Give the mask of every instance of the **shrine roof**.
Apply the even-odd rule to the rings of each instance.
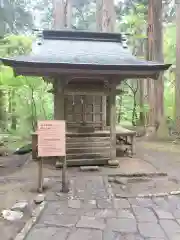
[[[170,64],[166,64],[139,59],[131,54],[131,53],[128,49],[123,47],[123,38],[121,34],[113,33],[82,32],[76,31],[51,31],[43,30],[41,39],[40,39],[33,43],[32,48],[32,52],[28,55],[19,56],[8,58],[0,58],[1,61],[6,65],[14,67],[23,67],[34,68],[32,67],[49,68],[78,69],[111,70],[136,71],[152,71],[154,72],[167,70],[170,66]]]

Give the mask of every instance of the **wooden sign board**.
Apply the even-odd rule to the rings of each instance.
[[[38,121],[38,131],[37,129],[38,137],[38,157],[52,157],[65,156],[66,154],[66,140],[65,136],[66,132],[65,125],[65,121],[55,120],[47,120],[45,121]]]

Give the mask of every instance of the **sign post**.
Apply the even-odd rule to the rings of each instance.
[[[38,170],[38,192],[41,193],[43,192],[43,160],[40,156],[40,158],[38,162],[39,169]]]
[[[62,176],[62,192],[64,193],[68,193],[69,192],[69,188],[67,178],[67,164],[66,157],[65,155],[63,163]]]
[[[66,154],[66,136],[65,138],[66,132],[65,125],[65,121],[57,120],[48,120],[44,121],[39,121],[38,124],[38,157],[40,157],[39,168],[39,184],[38,188],[41,193],[43,189],[43,165],[42,158],[47,157],[62,157],[64,158],[62,175],[62,191],[64,192],[68,192],[68,187],[67,176],[66,169],[67,171]]]

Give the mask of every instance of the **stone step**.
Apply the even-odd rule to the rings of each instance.
[[[108,141],[110,142],[110,137],[69,137],[66,139],[66,143],[72,143],[76,142],[80,143],[85,142],[107,142],[105,141],[109,142]]]
[[[90,153],[92,152],[88,153],[81,153],[67,154],[66,156],[68,160],[79,159],[94,159],[104,157],[110,157],[110,150],[109,152],[105,152],[99,153],[94,152]]]
[[[99,166],[80,166],[80,171],[84,172],[95,171],[99,171],[100,170]]]
[[[73,142],[67,142],[66,145],[67,148],[75,148],[79,147],[88,148],[86,147],[92,148],[96,147],[100,148],[98,147],[104,147],[102,148],[106,147],[110,147],[110,141],[105,141],[89,142],[75,142],[71,141]]]
[[[85,159],[70,159],[68,160],[67,158],[67,165],[68,167],[83,166],[91,166],[96,165],[94,166],[106,165],[109,163],[107,162],[111,159],[108,157],[96,157],[98,158],[89,159],[83,158]],[[55,166],[58,168],[62,168],[62,163],[57,162],[59,163]]]
[[[98,147],[93,146],[95,147],[88,146],[90,147],[78,146],[80,147],[72,148],[67,147],[67,151],[66,149],[67,154],[80,154],[78,153],[84,154],[82,153],[88,154],[101,153],[106,152],[110,152],[110,148],[111,150],[110,146],[104,147],[100,147],[96,146]]]
[[[99,131],[101,132],[94,132],[86,133],[88,132],[84,133],[66,133],[66,137],[68,138],[69,137],[81,137],[79,138],[84,137],[110,137],[110,132],[106,132],[102,131],[103,132]]]

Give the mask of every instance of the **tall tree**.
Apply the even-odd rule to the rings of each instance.
[[[61,29],[65,27],[65,7],[64,0],[53,0],[53,8],[54,22],[53,27],[56,29]]]
[[[115,23],[116,19],[115,12],[114,0],[97,0],[96,9],[96,28],[98,31],[109,32],[113,32],[115,27]],[[107,97],[107,115],[106,122],[108,126],[110,123],[110,109],[109,105],[110,99],[111,98]]]
[[[66,3],[66,27],[70,29],[71,29],[72,25],[72,0],[67,0]]]
[[[137,88],[139,95],[139,125],[144,126],[145,126],[146,122],[145,119],[146,121],[145,105],[146,101],[145,94],[145,89],[146,85],[145,82],[145,78],[144,80],[140,79],[136,80],[138,81],[138,86],[137,84],[138,88]],[[139,38],[139,45],[137,46],[138,48],[138,57],[143,58],[145,57],[145,50],[144,52],[145,46],[144,48],[145,43],[145,39],[141,38],[140,40]]]
[[[102,9],[102,31],[107,32],[113,32],[115,27],[115,23],[116,19],[115,12],[114,0],[103,0]]]
[[[102,20],[103,10],[102,12],[103,6],[103,0],[96,0],[96,30],[100,32],[102,31]]]
[[[175,108],[176,126],[176,130],[180,135],[180,23],[180,0],[176,0],[176,29],[177,35],[176,33],[177,38],[176,39],[176,72],[175,89]]]
[[[148,44],[147,59],[153,61],[153,60],[162,62],[163,60],[162,33],[162,0],[154,1],[156,0],[149,0],[148,13]],[[162,76],[156,82],[152,79],[148,79],[147,84],[148,100],[150,111],[149,110],[148,122],[150,126],[154,126],[155,128],[156,123],[160,121],[160,120],[163,115],[164,110],[163,105],[163,98],[164,88]]]
[[[70,28],[71,28],[72,22],[72,0],[53,0],[54,23],[54,25],[53,23],[55,29]]]
[[[113,32],[115,27],[116,17],[115,9],[114,0],[96,0],[96,29],[100,31],[107,32]]]
[[[154,59],[155,60],[162,63],[164,62],[163,49],[163,4],[162,0],[157,0],[159,1],[155,1],[155,5],[153,10],[154,14]],[[156,119],[155,120],[159,125],[164,115],[164,78],[162,73],[157,81],[155,81],[155,92],[156,100],[155,117]]]

